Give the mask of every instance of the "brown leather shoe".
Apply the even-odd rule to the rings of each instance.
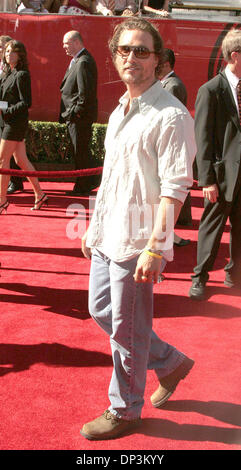
[[[157,408],[163,406],[175,390],[180,380],[184,379],[187,376],[194,364],[194,361],[186,357],[182,363],[169,375],[159,380],[160,384],[157,390],[153,394],[150,399],[153,406]]]
[[[141,424],[141,417],[134,420],[127,420],[121,419],[115,416],[108,410],[106,410],[103,415],[88,423],[84,425],[80,432],[84,437],[90,440],[102,440],[113,439],[118,437],[132,430],[136,427]]]

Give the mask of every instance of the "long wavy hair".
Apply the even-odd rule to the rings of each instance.
[[[11,70],[10,65],[6,62],[5,55],[6,49],[10,46],[12,51],[17,53],[18,55],[18,61],[15,68],[17,70],[24,70],[28,71],[27,51],[23,43],[17,40],[11,40],[5,45],[3,55],[3,69],[5,73],[9,73]]]

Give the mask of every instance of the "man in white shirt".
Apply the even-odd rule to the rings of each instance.
[[[196,158],[198,170],[199,185],[203,188],[204,203],[205,207],[200,224],[199,229],[197,252],[197,264],[195,268],[189,295],[193,299],[203,301],[206,297],[206,283],[209,278],[209,273],[212,269],[216,258],[221,239],[228,217],[230,221],[231,230],[230,239],[230,259],[224,269],[226,274],[224,284],[229,287],[241,288],[241,176],[240,153],[241,132],[240,121],[240,111],[238,101],[238,95],[241,101],[241,31],[233,29],[225,36],[222,45],[222,52],[227,65],[225,69],[199,89],[196,102],[195,123],[197,147],[197,154]]]
[[[187,375],[193,365],[193,361],[170,345],[160,340],[152,330],[153,302],[153,287],[167,261],[171,261],[173,257],[173,227],[187,193],[187,189],[192,183],[192,163],[196,152],[193,121],[187,110],[178,100],[163,89],[158,78],[162,61],[163,43],[159,33],[152,24],[140,18],[131,18],[116,26],[110,47],[114,63],[127,91],[110,118],[106,138],[106,154],[101,185],[97,195],[95,210],[88,230],[82,240],[82,251],[87,258],[91,258],[89,297],[90,314],[110,337],[113,362],[113,372],[109,388],[110,407],[99,417],[83,426],[81,433],[87,439],[108,439],[117,437],[140,424],[147,369],[154,369],[159,381],[159,387],[151,398],[153,406],[161,407],[174,391],[179,381]]]

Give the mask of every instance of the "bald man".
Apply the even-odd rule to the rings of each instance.
[[[75,164],[75,169],[83,169],[91,167],[93,159],[90,154],[89,146],[91,138],[92,127],[92,123],[97,120],[97,67],[94,59],[84,46],[82,38],[78,31],[69,31],[64,35],[63,42],[63,47],[67,55],[73,58],[66,72],[60,88],[61,92],[60,122],[66,122],[72,146],[72,152]],[[85,177],[77,177],[72,193],[72,195],[84,195],[89,193],[93,188],[97,186],[97,178],[93,176]]]

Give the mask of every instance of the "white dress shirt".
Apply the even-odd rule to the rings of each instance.
[[[83,48],[79,50],[77,54],[75,54],[71,60],[69,65],[69,69],[75,64],[77,59],[78,59],[78,57],[80,54],[85,48],[83,46]]]
[[[163,86],[165,82],[170,75],[173,74],[174,70],[171,70],[170,72],[163,77],[160,81]]]
[[[192,165],[196,150],[194,134],[194,122],[188,111],[182,103],[164,89],[158,79],[142,96],[133,100],[130,110],[125,116],[124,112],[129,100],[128,92],[121,98],[119,106],[115,109],[110,118],[105,141],[106,154],[105,158],[101,185],[97,195],[95,209],[88,231],[87,246],[98,249],[112,260],[118,262],[126,261],[141,253],[150,237],[154,226],[156,210],[159,206],[161,197],[165,196],[184,202],[188,192],[187,188],[192,185]],[[165,252],[166,260],[171,261],[173,257],[173,244]]]
[[[235,102],[238,113],[239,115],[239,109],[237,95],[237,87],[239,80],[239,78],[234,74],[231,71],[228,65],[227,65],[225,69],[226,76],[230,86]]]

